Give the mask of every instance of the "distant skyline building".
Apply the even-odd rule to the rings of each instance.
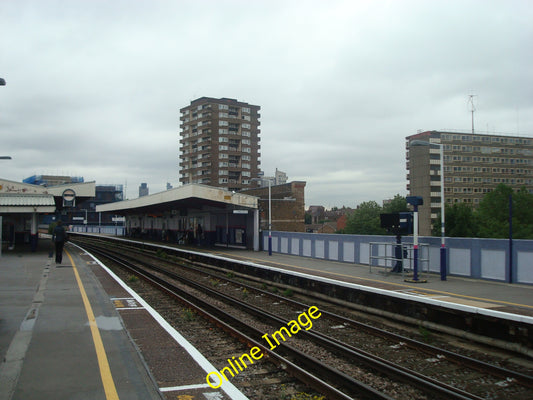
[[[50,186],[57,186],[72,183],[84,183],[84,178],[79,176],[75,177],[69,176],[45,175],[34,175],[27,178],[23,179],[23,183],[38,185],[49,187]]]
[[[141,183],[139,187],[139,197],[148,196],[149,194],[149,188],[147,184],[148,183]]]
[[[258,178],[260,170],[260,143],[259,114],[260,106],[254,105],[228,98],[219,99],[207,97],[202,97],[192,101],[190,105],[181,109],[180,124],[181,131],[179,163],[180,175],[180,184],[196,183],[225,188],[234,191],[255,186],[252,182],[252,178]]]
[[[278,185],[286,184],[288,181],[288,177],[286,173],[282,171],[281,171],[276,168],[274,176],[262,176],[258,179],[260,179],[259,184],[260,187],[267,187],[268,185],[269,180],[271,185],[271,186]]]
[[[410,196],[423,196],[424,205],[419,207],[420,235],[431,236],[431,227],[438,217],[441,205],[441,189],[440,176],[441,172],[440,145],[443,145],[444,165],[444,196],[446,204],[466,203],[476,207],[484,196],[501,183],[513,187],[516,191],[523,187],[533,194],[533,138],[527,137],[433,131],[426,131],[406,137],[406,147],[407,189]]]

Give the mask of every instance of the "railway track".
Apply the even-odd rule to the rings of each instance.
[[[276,295],[269,290],[244,283],[242,276],[237,281],[235,275],[207,265],[181,260],[169,261],[155,255],[128,248],[122,249],[115,245],[103,251],[101,243],[83,241],[83,246],[148,281],[213,323],[251,348],[282,369],[329,399],[358,398],[392,398],[495,399],[502,398],[525,399],[533,398],[533,378],[529,375],[469,357],[359,322],[333,311],[296,301],[285,295]],[[272,332],[279,333],[274,338]],[[227,354],[234,357],[240,354]]]

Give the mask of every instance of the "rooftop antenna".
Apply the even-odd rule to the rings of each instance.
[[[476,111],[474,103],[474,97],[477,95],[472,94],[468,96],[470,97],[469,98],[468,102],[471,106],[471,110],[470,111],[472,116],[471,117],[472,130],[472,134],[474,134],[474,112]]]

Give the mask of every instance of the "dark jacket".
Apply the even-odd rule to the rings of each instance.
[[[67,234],[65,229],[63,225],[58,225],[54,228],[53,233],[52,240],[55,242],[65,242],[67,239]]]

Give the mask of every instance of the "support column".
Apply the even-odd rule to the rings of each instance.
[[[260,243],[259,238],[260,240],[259,223],[259,211],[260,210],[257,209],[253,210],[253,250],[255,251],[259,251],[260,249]]]
[[[31,251],[34,252],[36,251],[38,242],[38,216],[37,212],[33,212],[32,215],[31,225],[30,236]]]

